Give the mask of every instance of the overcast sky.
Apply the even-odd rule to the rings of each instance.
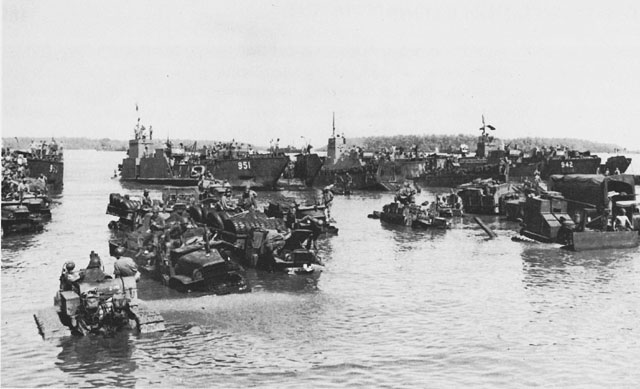
[[[640,150],[640,1],[326,1],[34,1],[3,1],[2,34],[2,136],[79,136],[127,139],[132,136],[138,103],[143,123],[153,125],[156,137],[229,140],[233,138],[264,145],[277,136],[285,143],[300,142],[303,135],[320,147],[331,132],[332,111],[336,113],[336,128],[348,137],[372,135],[478,133],[482,113],[497,129],[496,136],[507,138],[526,136],[564,136],[616,143]]]

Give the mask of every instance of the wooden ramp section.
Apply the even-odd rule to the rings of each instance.
[[[474,221],[486,232],[490,239],[496,238],[497,236],[485,223],[476,216],[474,216]]]
[[[62,324],[56,308],[51,306],[50,308],[41,310],[34,314],[34,318],[39,332],[43,339],[47,340],[69,335],[71,334],[69,328]]]
[[[380,187],[387,191],[396,191],[398,187],[402,185],[401,183],[399,184],[395,182],[386,181],[384,182],[380,181],[382,182],[379,182]]]

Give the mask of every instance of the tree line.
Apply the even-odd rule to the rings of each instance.
[[[63,143],[65,149],[70,150],[80,149],[87,150],[110,151],[126,151],[129,144],[127,140],[122,140],[106,138],[96,139],[81,137],[55,137],[57,144]],[[53,138],[33,137],[2,137],[3,147],[9,147],[15,149],[28,149],[32,141],[35,141],[38,145],[40,141],[50,142]],[[210,147],[219,142],[208,140],[170,139],[174,146],[181,144],[188,149],[196,148],[200,149],[204,146]],[[159,143],[163,143],[167,140],[155,139]],[[239,145],[244,146],[249,144],[237,142]],[[266,149],[266,147],[258,147],[258,149]]]
[[[99,139],[94,139],[82,137],[57,137],[53,138],[47,137],[15,137],[11,138],[7,137],[2,137],[3,147],[9,147],[15,149],[28,149],[32,141],[35,141],[37,145],[42,141],[49,143],[54,139],[59,144],[63,144],[64,149],[88,149],[110,151],[126,151],[128,148],[128,141],[105,138]]]
[[[445,135],[402,135],[347,138],[347,144],[360,146],[367,150],[379,150],[383,148],[400,147],[409,148],[416,145],[419,151],[432,152],[438,151],[443,152],[457,151],[462,144],[466,144],[470,151],[475,151],[478,136],[469,134]],[[628,151],[616,144],[596,142],[583,139],[564,138],[521,137],[512,139],[505,139],[495,138],[494,143],[499,145],[503,143],[513,148],[516,144],[520,149],[530,149],[536,146],[565,146],[573,150],[609,153],[613,153],[617,151]],[[108,138],[96,139],[81,137],[62,137],[54,139],[59,143],[63,142],[65,149],[89,149],[105,151],[126,151],[128,147],[128,141]],[[8,147],[22,149],[28,148],[32,140],[38,143],[42,140],[49,142],[52,138],[33,137],[3,137],[3,147]],[[212,146],[217,141],[205,140],[171,139],[172,143],[176,146],[181,143],[187,148],[207,146]],[[326,150],[326,146],[313,148],[316,151]],[[255,149],[266,150],[266,146],[254,146]]]
[[[466,144],[471,152],[477,149],[478,136],[469,134],[445,135],[435,135],[402,135],[347,138],[348,145],[360,145],[366,150],[378,150],[382,148],[389,148],[393,146],[407,148],[418,146],[418,151],[431,152],[439,151],[444,152],[458,151],[461,144]],[[615,144],[590,141],[585,139],[563,138],[522,137],[510,139],[496,138],[492,142],[497,145],[509,145],[512,149],[516,146],[521,149],[530,149],[534,147],[565,146],[572,150],[611,153],[618,151],[628,151],[624,148]]]

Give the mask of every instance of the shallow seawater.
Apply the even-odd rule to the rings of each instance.
[[[161,334],[70,337],[45,341],[39,336],[32,316],[37,310],[51,306],[62,264],[69,258],[84,266],[92,249],[100,253],[109,269],[107,223],[113,218],[105,214],[109,192],[136,193],[141,187],[124,188],[109,176],[125,153],[67,151],[64,190],[54,200],[53,219],[41,233],[2,238],[2,283],[1,378],[3,386],[85,386],[294,387],[437,387],[592,386],[633,387],[640,381],[637,363],[640,358],[640,249],[577,253],[560,250],[556,246],[510,241],[519,226],[487,215],[482,218],[499,236],[491,241],[470,217],[454,219],[451,231],[417,231],[383,224],[366,216],[392,199],[393,194],[372,192],[336,197],[333,211],[340,235],[319,240],[320,254],[327,266],[323,273],[304,276],[247,271],[252,294],[217,296],[178,293],[144,277],[139,284],[139,295],[166,318],[167,331]],[[318,194],[312,190],[303,192],[259,192],[261,203],[280,195],[310,199]],[[424,191],[417,198],[432,200],[436,191]],[[161,191],[152,189],[152,196],[159,197]]]

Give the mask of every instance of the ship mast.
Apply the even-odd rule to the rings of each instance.
[[[491,125],[486,125],[484,115],[482,115],[482,127],[478,130],[482,131],[482,133],[477,144],[476,155],[482,158],[487,156],[486,144],[491,142],[488,135],[486,131],[488,127],[488,129],[494,131],[495,127]]]
[[[484,115],[482,115],[482,127],[479,129],[483,132],[482,133],[483,138],[486,134],[486,127]]]
[[[333,112],[333,131],[332,135],[335,139],[335,112]]]

